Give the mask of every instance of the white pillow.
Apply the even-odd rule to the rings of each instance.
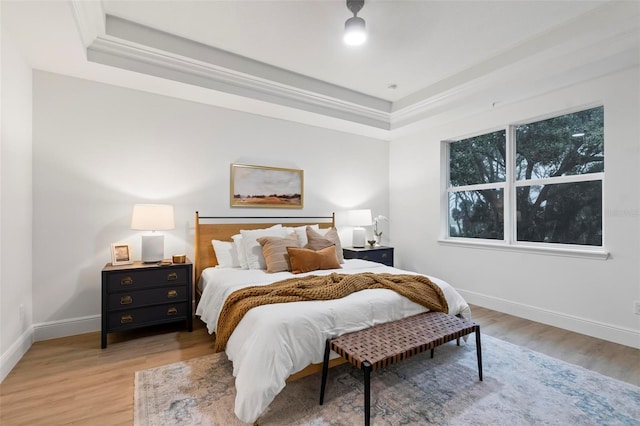
[[[243,269],[248,269],[248,265],[246,256],[244,248],[243,239],[241,234],[237,234],[232,236],[232,238],[240,268]]]
[[[238,268],[240,265],[235,245],[233,242],[222,241],[218,240],[212,240],[212,243],[216,257],[218,262],[218,266],[222,268]]]
[[[270,236],[283,237],[287,236],[285,229],[279,224],[266,229],[248,230],[241,230],[242,239],[248,267],[250,269],[260,269],[265,270],[267,267],[265,259],[262,252],[262,247],[258,241],[257,243],[257,238]]]
[[[287,235],[292,232],[295,232],[298,239],[299,245],[300,247],[304,247],[308,242],[306,233],[306,229],[307,225],[306,225],[295,227],[284,227]],[[308,225],[315,230],[319,230],[319,224]]]
[[[312,227],[312,229],[315,229],[319,234],[323,236],[327,234],[332,229],[331,227],[327,228],[317,228],[317,229]],[[305,232],[305,237],[306,235],[306,230]]]

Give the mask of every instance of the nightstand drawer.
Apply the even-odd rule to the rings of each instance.
[[[108,326],[110,331],[112,331],[129,328],[134,328],[139,326],[157,324],[165,322],[172,322],[178,320],[187,318],[187,303],[183,303],[167,304],[127,310],[117,312],[109,313],[108,318]]]
[[[372,248],[343,248],[343,254],[345,259],[359,259],[371,261],[384,264],[388,266],[394,266],[394,248],[385,246],[377,246]]]
[[[364,260],[368,260],[380,263],[385,263],[389,260],[391,260],[391,258],[392,254],[386,251],[378,250],[380,251],[373,251],[365,253],[362,254],[360,258]]]
[[[169,286],[165,287],[144,290],[121,292],[109,294],[108,307],[109,311],[135,308],[143,306],[154,305],[162,303],[181,302],[186,301],[188,297],[186,286]]]
[[[107,291],[112,292],[127,291],[144,288],[170,285],[168,286],[185,285],[188,281],[188,268],[176,268],[148,269],[133,270],[110,273],[108,277]]]

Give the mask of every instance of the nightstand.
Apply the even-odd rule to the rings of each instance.
[[[374,246],[376,247],[356,248],[352,247],[348,248],[343,248],[343,255],[345,259],[360,259],[372,261],[384,264],[388,266],[393,266],[394,247],[385,246]]]
[[[146,264],[138,261],[131,265],[115,266],[108,264],[102,269],[102,325],[101,348],[107,348],[107,334],[111,332],[122,331],[151,325],[184,321],[189,331],[193,330],[192,301],[192,263],[187,259],[186,263],[165,265],[153,264]]]

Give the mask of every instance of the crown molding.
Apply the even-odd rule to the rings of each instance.
[[[91,61],[210,89],[304,110],[387,130],[389,129],[390,114],[336,98],[267,80],[191,59],[106,37],[98,37],[87,49],[87,57]]]
[[[490,73],[478,74],[459,84],[444,88],[399,110],[393,110],[391,118],[391,129],[397,129],[442,113],[444,109],[458,108],[462,103],[472,106],[472,100],[485,100],[485,108],[494,107],[498,103],[502,105],[535,96],[540,93],[556,90],[636,66],[640,63],[640,29],[634,30],[628,30],[600,39],[593,43],[577,48],[571,43],[548,50],[533,52],[517,61],[510,62]],[[478,103],[472,108],[479,108]]]
[[[208,89],[219,92],[290,108],[389,132],[444,114],[453,109],[467,109],[511,102],[638,64],[640,25],[634,18],[638,15],[627,4],[606,4],[568,22],[508,48],[487,59],[393,103],[200,43],[106,14],[100,1],[71,0],[73,15],[89,61]]]
[[[97,38],[104,35],[106,31],[105,14],[101,1],[89,1],[73,0],[69,2],[74,20],[83,46],[86,48]]]
[[[394,102],[391,120],[391,128],[396,129],[440,113],[443,107],[452,107],[463,98],[485,92],[486,106],[523,99],[544,92],[554,90],[624,69],[638,64],[640,60],[640,25],[629,4],[615,3],[597,8],[564,24],[521,42],[433,85]]]
[[[105,33],[97,35],[87,46],[87,60],[223,92],[324,115],[386,130],[390,130],[390,118],[391,102],[373,97],[224,51],[115,17],[106,15]],[[81,31],[85,34],[94,34],[100,32],[94,29]],[[87,14],[76,15],[77,21],[82,21]],[[80,28],[91,28],[91,23],[84,22]]]

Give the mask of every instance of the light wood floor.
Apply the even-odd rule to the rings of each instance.
[[[100,350],[100,333],[91,333],[35,343],[0,386],[0,422],[1,426],[26,425],[61,425],[65,424],[84,425],[132,425],[133,417],[134,371],[201,356],[212,352],[212,340],[199,320],[195,320],[194,332],[188,333],[176,325],[109,335],[109,347],[104,350]],[[529,348],[601,373],[640,386],[640,350],[585,336],[478,307],[472,306],[474,318],[481,326],[481,332]]]

